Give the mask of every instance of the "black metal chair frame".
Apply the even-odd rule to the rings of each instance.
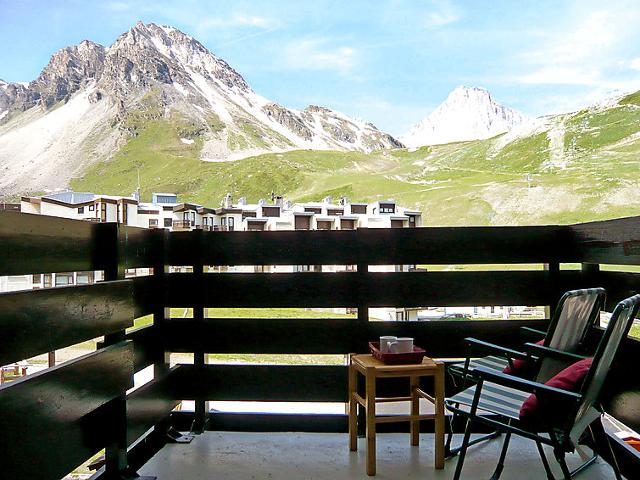
[[[600,311],[605,303],[606,291],[602,288],[592,288],[588,289],[572,290],[562,295],[556,307],[546,332],[526,327],[521,329],[524,336],[541,338],[545,339],[543,345],[528,342],[523,345],[524,352],[504,347],[470,337],[465,339],[467,354],[463,367],[453,364],[447,369],[453,378],[455,384],[458,378],[462,379],[461,388],[466,388],[474,381],[474,377],[468,374],[476,368],[472,368],[472,358],[488,354],[506,359],[506,363],[513,369],[513,360],[521,360],[527,363],[533,373],[539,369],[541,362],[544,358],[554,358],[564,362],[577,361],[585,357],[576,353],[555,349],[549,346],[557,330],[567,299],[581,295],[596,295],[596,299],[579,338],[577,342],[577,351],[582,351],[587,335],[598,319]],[[445,455],[447,459],[455,456],[460,452],[461,446],[451,448],[456,414],[450,418],[450,428],[445,447]],[[494,431],[488,434],[476,438],[470,442],[469,446],[500,436],[501,431]],[[589,461],[595,461],[595,454]]]
[[[458,403],[446,401],[447,408],[454,413],[468,419],[453,480],[459,479],[468,447],[471,443],[470,438],[473,423],[483,424],[505,434],[505,438],[496,469],[491,479],[497,479],[501,474],[511,435],[515,434],[535,441],[548,479],[555,479],[543,450],[543,444],[552,446],[555,457],[561,468],[564,479],[568,480],[591,464],[596,458],[590,459],[575,470],[570,471],[565,460],[565,454],[574,451],[579,439],[602,412],[597,400],[620,343],[628,333],[640,306],[640,295],[635,295],[620,302],[615,309],[593,357],[593,362],[579,392],[571,392],[481,367],[468,373],[476,382],[474,397],[468,411],[461,407]],[[548,425],[534,430],[521,422],[498,415],[491,417],[477,413],[484,383],[487,381],[536,395],[541,405],[553,404],[553,409],[566,408],[565,420],[559,425]],[[615,477],[620,478],[619,473],[614,465]]]

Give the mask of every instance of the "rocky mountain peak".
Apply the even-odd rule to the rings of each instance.
[[[208,50],[198,41],[177,29],[167,26],[161,26],[153,23],[145,24],[139,21],[135,26],[120,36],[109,49],[109,55],[117,62],[117,58],[123,58],[133,63],[134,67],[142,67],[138,73],[143,74],[150,74],[163,83],[170,83],[173,79],[171,73],[180,70],[191,70],[211,80],[217,80],[227,87],[245,91],[251,90],[242,76],[226,63]],[[140,78],[140,74],[135,77]]]
[[[524,115],[495,101],[488,90],[478,87],[459,86],[450,93],[445,101],[438,106],[430,115],[414,126],[401,139],[408,147],[417,147],[425,145],[484,139],[506,132],[528,120]]]
[[[328,113],[326,114],[332,113],[332,110],[326,107],[319,106],[315,105],[309,105],[303,110],[305,111],[313,113]]]

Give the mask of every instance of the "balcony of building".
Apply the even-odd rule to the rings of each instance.
[[[3,478],[59,479],[104,450],[106,459],[93,478],[133,478],[133,472],[165,479],[228,478],[366,478],[363,451],[348,452],[346,403],[347,369],[343,362],[246,364],[211,362],[210,354],[324,356],[367,351],[367,342],[382,335],[409,335],[433,357],[447,361],[464,356],[464,338],[470,336],[517,348],[522,325],[545,329],[546,319],[393,321],[370,321],[369,308],[392,307],[502,305],[554,305],[565,290],[596,286],[607,288],[607,307],[640,290],[640,229],[640,217],[568,226],[431,228],[261,232],[141,229],[113,223],[92,223],[0,211],[0,276],[101,270],[105,282],[0,294],[0,365],[7,365],[100,337],[94,351],[0,386],[0,447]],[[379,430],[378,478],[451,478],[456,459],[446,461],[444,470],[434,470],[432,423],[424,421],[421,447],[410,447],[404,424],[388,424]],[[601,400],[606,411],[635,430],[639,428],[640,379],[624,365],[632,365],[640,352],[640,342],[627,338]],[[353,318],[220,318],[207,314],[210,308],[339,308],[358,312]],[[259,273],[208,273],[208,265],[357,265],[356,271],[269,274]],[[546,478],[534,445],[520,440],[513,447],[502,478]],[[472,448],[462,478],[487,478],[494,467],[501,442],[495,440]],[[603,440],[594,446],[605,460],[612,460],[610,448],[629,479],[638,472],[631,456]],[[476,265],[466,270],[373,271],[379,265]],[[584,479],[611,478],[612,470],[603,459],[582,474]],[[170,440],[175,431],[196,433],[189,445]],[[124,278],[130,269],[152,269],[152,276]],[[228,409],[207,402],[244,402],[244,409]],[[193,360],[172,365],[172,354],[187,354]],[[382,390],[391,394],[405,386],[391,383]],[[192,312],[175,319],[170,309]],[[285,401],[285,411],[270,408]],[[149,325],[134,328],[144,318]],[[455,391],[447,381],[446,393]]]

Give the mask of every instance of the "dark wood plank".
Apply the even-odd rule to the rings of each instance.
[[[159,380],[154,380],[139,388],[127,396],[127,434],[128,444],[132,444],[150,428],[169,416],[171,410],[177,406],[179,401],[173,398],[168,389],[164,379]]]
[[[167,261],[172,265],[190,265],[193,261],[193,252],[201,251],[204,264],[221,265],[257,265],[262,264],[285,265],[354,264],[362,263],[375,264],[411,264],[422,263],[433,264],[466,263],[545,263],[556,261],[575,261],[571,251],[571,233],[568,227],[550,226],[534,227],[437,227],[406,229],[360,229],[356,231],[290,231],[268,232],[176,232],[168,236]]]
[[[425,348],[431,357],[459,357],[465,354],[463,338],[471,336],[507,346],[516,347],[522,343],[519,333],[522,326],[546,329],[546,320],[517,320],[501,321],[455,320],[408,322],[362,322],[354,319],[206,319],[201,322],[188,319],[176,319],[165,322],[162,335],[166,349],[175,352],[192,352],[198,350],[210,353],[257,354],[346,354],[352,352],[367,352],[368,342],[378,339],[381,335],[409,336],[415,338],[416,344]]]
[[[500,226],[496,227],[434,227],[399,229],[370,229],[358,230],[358,246],[363,264],[442,264],[547,263],[555,261],[571,261],[571,236],[568,227],[558,226],[533,226],[519,227]]]
[[[93,270],[93,233],[92,223],[54,217],[26,214],[8,211],[0,211],[0,276],[55,272],[84,271]]]
[[[575,249],[580,262],[636,265],[640,264],[640,217],[630,217],[605,221],[592,222],[573,225],[570,227],[574,237]]]
[[[178,365],[167,380],[174,398],[185,400],[218,400],[275,401],[334,401],[338,402],[346,400],[346,368],[341,366],[256,365]]]
[[[364,304],[372,307],[381,306],[404,306],[543,305],[549,304],[572,286],[582,284],[582,272],[565,271],[552,279],[547,271],[469,271],[461,272],[349,273],[246,274],[242,273],[204,274],[202,286],[191,274],[167,274],[166,301],[172,307],[188,307],[194,304],[201,291],[206,307],[355,307]]]
[[[122,267],[127,269],[152,267],[159,257],[163,258],[164,240],[169,232],[163,229],[151,229],[134,227],[118,224],[118,259],[119,263]]]
[[[164,300],[164,290],[165,288],[162,275],[151,275],[132,278],[133,287],[134,309],[135,307],[134,317],[137,318],[148,315],[153,313],[156,308],[161,305]]]
[[[58,480],[102,448],[110,441],[109,419],[102,416],[108,410],[98,409],[107,405],[132,386],[133,370],[133,346],[129,343],[122,343],[104,349],[0,387],[0,452],[4,452],[2,460],[2,478]]]
[[[0,295],[0,365],[28,358],[124,329],[133,325],[132,286],[130,281],[113,281],[81,286],[62,287],[30,291],[5,293]]]
[[[155,325],[149,325],[144,327],[138,328],[126,334],[126,339],[132,341],[134,346],[134,370],[136,373],[154,363],[154,355],[158,350],[162,350],[165,346],[165,342],[160,338],[158,330]]]
[[[588,275],[593,285],[601,286],[607,290],[606,306],[607,311],[612,311],[618,302],[635,294],[640,292],[640,273],[603,271],[599,271]]]

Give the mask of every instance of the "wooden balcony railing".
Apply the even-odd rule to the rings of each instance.
[[[175,230],[182,229],[188,230],[189,229],[193,226],[195,226],[195,223],[189,220],[173,220],[172,224],[172,228]]]
[[[107,448],[105,474],[120,474],[127,466],[134,471],[163,445],[169,425],[196,429],[346,431],[346,415],[205,414],[205,400],[345,402],[346,396],[346,370],[344,366],[302,365],[207,365],[205,353],[268,354],[341,354],[366,350],[366,341],[385,334],[413,336],[433,357],[458,357],[464,354],[463,338],[473,336],[510,346],[518,346],[520,326],[545,327],[545,320],[390,322],[367,321],[369,307],[400,306],[553,305],[565,290],[599,285],[608,289],[608,306],[640,290],[640,273],[601,271],[598,264],[640,265],[640,217],[568,226],[383,229],[343,231],[229,232],[148,230],[111,223],[92,223],[0,211],[0,275],[103,270],[105,283],[0,294],[0,366],[103,336],[104,341],[95,352],[0,387],[0,450],[3,454],[2,471],[8,478],[59,478],[103,448]],[[357,319],[231,319],[205,318],[206,307],[344,307],[358,310]],[[268,274],[258,273],[204,273],[204,265],[357,265],[356,272]],[[534,263],[547,265],[545,270],[371,272],[369,265],[466,264],[515,264]],[[614,375],[604,400],[617,417],[630,416],[628,403],[619,399],[640,389],[640,381],[623,371]],[[154,380],[128,394],[135,373],[151,365],[154,369]],[[194,364],[169,368],[166,352],[193,352]],[[168,319],[168,307],[193,308],[193,319]],[[125,269],[153,268],[154,275],[125,280]],[[135,318],[151,314],[154,324],[126,333]],[[630,338],[621,354],[634,360],[640,352],[640,344]],[[181,400],[196,400],[195,412],[171,412]],[[191,266],[194,273],[168,273],[168,266]],[[561,270],[561,263],[581,263],[580,270]],[[127,448],[144,435],[144,439],[127,452]]]

